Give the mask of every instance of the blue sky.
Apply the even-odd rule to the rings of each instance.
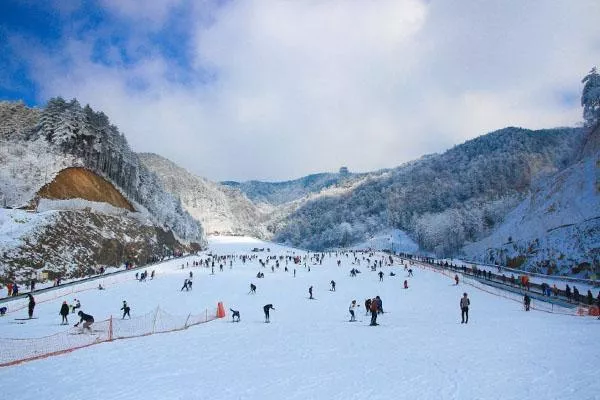
[[[263,0],[231,1],[156,0],[142,3],[126,0],[64,1],[4,0],[0,4],[0,100],[22,100],[31,106],[42,106],[53,96],[71,97],[106,113],[123,132],[135,151],[159,153],[197,174],[214,180],[249,179],[283,180],[321,171],[336,171],[342,164],[357,172],[392,167],[505,126],[521,126],[532,129],[579,125],[581,79],[600,59],[600,2],[556,0],[529,2],[510,0],[474,2],[403,0],[370,2],[333,0],[280,1]]]

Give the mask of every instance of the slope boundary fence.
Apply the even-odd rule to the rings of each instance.
[[[129,319],[120,319],[112,317],[102,321],[96,321],[91,326],[91,331],[85,331],[81,328],[72,327],[67,331],[39,338],[26,338],[20,339],[0,338],[0,368],[35,360],[68,353],[75,350],[120,339],[141,337],[160,333],[173,332],[182,330],[217,319],[217,312],[210,312],[207,308],[204,313],[173,316],[158,307],[153,311],[141,316]]]
[[[590,307],[581,304],[577,305],[574,304],[570,307],[566,307],[556,303],[549,297],[537,296],[537,293],[534,293],[508,286],[500,287],[489,285],[459,271],[452,271],[419,262],[417,265],[424,269],[439,273],[453,280],[455,274],[460,273],[462,277],[461,282],[484,292],[522,304],[524,294],[527,293],[534,299],[538,299],[539,301],[532,302],[530,308],[534,310],[550,313],[566,315],[579,316],[596,315],[592,311]]]

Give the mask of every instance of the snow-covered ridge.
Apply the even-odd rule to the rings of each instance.
[[[600,152],[594,156],[590,156],[552,177],[539,182],[526,199],[507,215],[504,221],[490,236],[464,247],[463,252],[467,258],[491,263],[510,264],[538,272],[585,276],[593,276],[600,262]]]
[[[197,176],[184,169],[167,159],[156,154],[140,153],[139,156],[142,163],[157,175],[166,189],[180,199],[184,208],[197,220],[201,222],[207,234],[250,235],[266,239],[269,235],[265,226],[266,214],[265,207],[259,207],[246,198],[239,190],[222,185]]]

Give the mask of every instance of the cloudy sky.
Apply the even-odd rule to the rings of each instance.
[[[113,0],[1,0],[0,5],[0,99],[23,100],[30,105],[43,105],[53,96],[71,97],[106,113],[125,135],[134,151],[159,153],[197,174],[215,180],[285,180],[316,172],[337,171],[342,164],[357,172],[392,167],[429,153],[440,152],[469,139],[505,126],[520,126],[532,129],[576,125],[582,120],[580,103],[581,79],[595,65],[600,66],[600,2],[596,0],[501,0],[479,1],[431,0],[358,1],[348,0],[157,0],[147,1]]]

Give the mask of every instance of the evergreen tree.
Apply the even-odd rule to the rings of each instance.
[[[582,92],[581,103],[584,109],[583,114],[585,125],[589,127],[593,127],[600,122],[600,73],[599,75],[595,66],[583,79],[584,87]]]

